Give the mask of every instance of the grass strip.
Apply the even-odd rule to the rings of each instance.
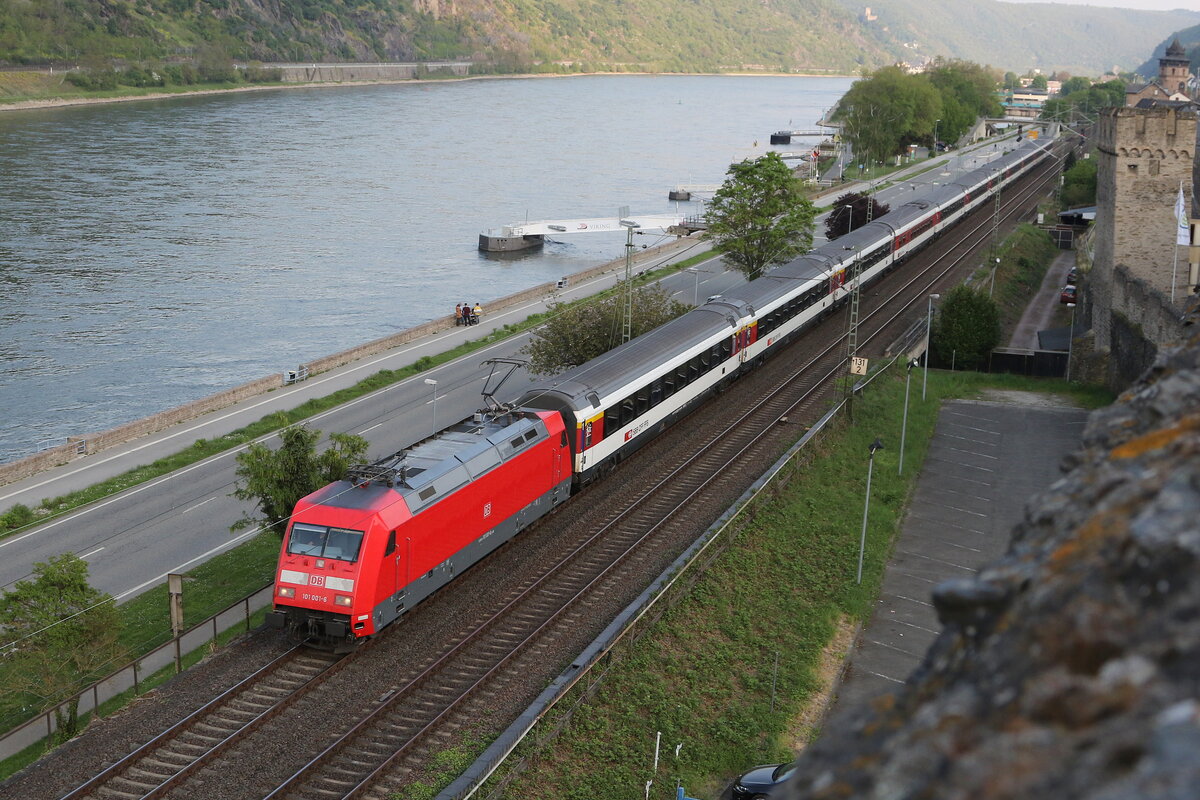
[[[310,400],[289,411],[276,412],[218,438],[198,440],[190,447],[81,490],[44,500],[36,510],[18,504],[0,515],[0,538],[28,530],[78,508],[248,443],[286,427],[303,421],[337,406],[419,374],[536,327],[546,320],[548,312],[534,314],[519,322],[506,325],[478,339],[468,341],[443,353],[419,358],[411,365],[395,370],[382,370],[349,387],[323,397]],[[652,282],[712,258],[712,253],[707,251],[679,262],[644,270],[635,277],[638,282]],[[615,287],[591,296],[568,302],[567,306],[591,303],[619,290]]]
[[[614,665],[593,700],[579,709],[559,740],[530,760],[530,768],[505,792],[507,797],[553,796],[571,800],[645,797],[645,782],[654,778],[650,798],[674,798],[677,780],[691,796],[716,797],[731,779],[752,765],[790,760],[799,746],[816,736],[819,729],[796,724],[807,709],[824,701],[820,668],[822,653],[840,625],[868,619],[899,526],[931,438],[941,400],[978,397],[987,388],[1064,394],[1086,408],[1106,404],[1112,396],[1059,381],[957,372],[930,372],[928,402],[915,389],[910,395],[903,476],[898,474],[899,440],[905,389],[902,370],[874,382],[855,407],[855,425],[842,427],[819,443],[793,472],[787,487],[774,498],[760,497],[752,521],[742,522],[736,543],[723,554],[683,601],[675,606]],[[855,583],[869,445],[877,435],[886,445],[875,457],[863,583]],[[656,733],[663,734],[659,773],[650,774]],[[545,722],[553,725],[557,711],[551,711]]]

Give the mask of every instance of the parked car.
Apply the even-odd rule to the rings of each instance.
[[[796,766],[793,761],[788,763],[758,766],[739,777],[734,783],[732,789],[732,800],[762,800],[771,796],[769,793],[775,788],[786,782],[792,775]]]
[[[1060,303],[1065,304],[1076,303],[1076,287],[1073,285],[1068,285],[1062,288],[1060,295]]]
[[[1077,284],[1079,275],[1078,268],[1072,267],[1068,273],[1066,279],[1066,284],[1071,285]]]

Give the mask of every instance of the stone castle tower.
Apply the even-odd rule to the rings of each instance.
[[[1188,91],[1187,83],[1189,75],[1190,61],[1186,56],[1185,51],[1178,38],[1175,38],[1172,43],[1167,49],[1164,57],[1159,59],[1159,84],[1170,93],[1178,92],[1187,95]]]
[[[1190,294],[1187,250],[1177,251],[1175,205],[1182,183],[1185,198],[1192,197],[1194,157],[1197,144],[1197,111],[1167,107],[1140,108],[1117,107],[1102,111],[1097,134],[1097,221],[1094,264],[1088,288],[1092,294],[1092,320],[1096,349],[1107,350],[1122,336],[1121,324],[1141,325],[1152,294],[1166,304],[1173,291],[1180,302]],[[1146,330],[1149,340],[1157,341],[1153,331]]]

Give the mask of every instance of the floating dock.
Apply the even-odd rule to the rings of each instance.
[[[639,215],[622,218],[614,217],[566,220],[554,220],[508,225],[479,234],[478,249],[485,252],[511,252],[541,246],[547,236],[557,236],[586,233],[619,231],[626,228],[649,231],[661,230],[665,232],[672,228],[680,229],[684,226],[685,218],[683,214],[661,214],[657,215]]]

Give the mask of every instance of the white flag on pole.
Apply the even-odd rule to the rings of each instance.
[[[1190,245],[1190,235],[1188,218],[1185,209],[1185,201],[1182,182],[1181,181],[1175,209],[1175,215],[1177,223],[1176,245]]]

